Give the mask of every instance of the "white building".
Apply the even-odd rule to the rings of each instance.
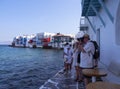
[[[27,37],[27,41],[28,47],[32,48],[35,47],[36,47],[36,34],[31,34],[33,35],[28,35]]]
[[[86,18],[89,23],[88,26],[89,24],[88,28],[87,33],[89,33],[92,40],[96,40],[98,43],[100,47],[100,63],[104,65],[108,70],[109,72],[107,77],[106,78],[108,81],[120,84],[120,0],[82,0],[82,16]]]
[[[47,43],[47,44],[51,42],[52,42],[52,36],[56,34],[53,33],[43,32],[39,33],[37,33],[36,36],[36,43],[37,47],[43,47],[44,44]],[[49,42],[44,42],[45,39],[50,39],[50,41]]]
[[[18,36],[14,37],[12,45],[18,47],[26,47],[27,43],[27,37],[25,36]]]
[[[54,47],[52,48],[56,47],[54,42],[55,42],[54,36],[57,34],[54,33],[43,32],[39,33],[30,35],[17,36],[13,39],[12,46],[19,47],[25,47],[36,48],[40,47],[45,48],[50,48]],[[67,35],[63,35],[67,38],[68,36],[68,40],[66,40],[60,44],[60,45],[62,49],[64,44],[63,43],[68,41],[70,38],[74,38],[74,35],[70,34],[65,34]],[[57,46],[57,43],[56,44]]]

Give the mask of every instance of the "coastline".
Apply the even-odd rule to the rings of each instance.
[[[72,75],[73,73],[73,71],[72,71],[67,74],[64,72],[63,73],[63,69],[62,69],[56,73],[55,76],[54,76],[46,81],[39,89],[84,89],[84,83],[82,82],[80,83],[75,81]]]

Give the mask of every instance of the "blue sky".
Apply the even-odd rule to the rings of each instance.
[[[20,35],[29,34],[33,34],[41,32],[50,32],[55,33],[59,32],[64,33],[77,33],[79,30],[79,25],[81,12],[81,8],[80,3],[81,5],[81,0],[0,0],[0,42],[5,41],[11,41],[15,36]]]

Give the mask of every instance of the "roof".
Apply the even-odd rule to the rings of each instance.
[[[58,33],[52,37],[69,37],[71,36],[60,34],[61,33]]]

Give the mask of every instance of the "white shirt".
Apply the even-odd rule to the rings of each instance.
[[[66,55],[67,53],[67,51],[68,45],[64,46],[64,52],[65,54],[64,55],[64,58],[67,58],[67,55],[66,56],[65,53]]]
[[[95,50],[94,45],[92,42],[88,41],[84,46],[84,48],[85,52],[81,52],[81,58],[80,67],[87,68],[92,68],[93,66],[93,55]]]
[[[67,58],[66,56],[67,60],[66,63],[71,63],[72,61],[72,51],[69,49],[67,49]]]
[[[77,58],[79,53],[78,49],[75,50],[74,48],[73,59],[73,64],[71,65],[75,66],[79,63],[77,63]]]

